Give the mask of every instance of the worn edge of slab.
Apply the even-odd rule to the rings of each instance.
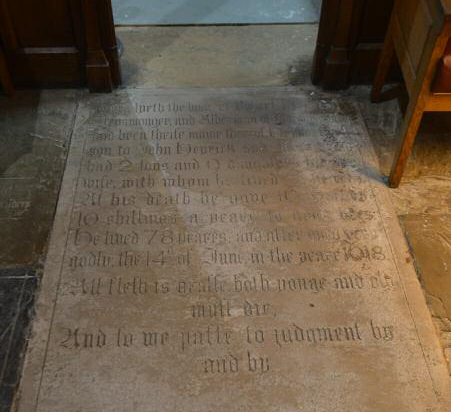
[[[446,366],[446,362],[442,348],[433,323],[432,317],[427,305],[425,296],[419,281],[413,262],[413,258],[404,233],[397,217],[393,201],[389,193],[389,189],[380,176],[379,184],[369,183],[375,195],[375,202],[382,218],[383,228],[397,269],[397,273],[405,300],[420,344],[423,355],[433,386],[434,391],[443,407],[443,411],[451,409],[451,381]],[[369,137],[362,114],[357,107],[359,124],[370,143],[370,150],[365,159],[366,163],[378,170],[377,157],[372,143]],[[400,239],[399,244],[393,244],[393,239]],[[370,181],[375,179],[369,178]]]
[[[74,138],[75,125],[78,120],[78,110],[80,103],[78,100],[70,132],[70,143],[60,191],[45,262],[43,274],[35,310],[35,316],[32,322],[31,332],[24,363],[21,380],[16,398],[13,404],[13,410],[26,410],[33,411],[37,409],[37,401],[43,374],[43,370],[46,359],[46,354],[55,305],[58,297],[58,286],[63,267],[64,253],[71,223],[71,219],[78,178],[82,157],[83,147],[81,146],[77,149]],[[64,244],[57,239],[65,239]],[[47,276],[47,274],[57,274],[57,276]]]
[[[79,100],[71,133],[72,137],[63,178],[46,260],[43,279],[37,303],[35,319],[33,320],[32,331],[25,359],[22,378],[16,399],[15,410],[19,412],[37,411],[39,393],[46,357],[48,339],[54,313],[55,304],[58,298],[58,291],[73,209],[84,144],[76,145],[76,139],[82,139],[86,137],[74,134],[77,125],[81,120],[79,113]],[[368,177],[371,188],[377,196],[376,203],[384,223],[384,231],[394,257],[403,294],[411,316],[435,393],[444,410],[451,410],[451,384],[446,367],[446,363],[421,286],[414,268],[408,245],[398,219],[387,187],[380,178]],[[214,93],[221,95],[225,93],[273,93],[274,91],[307,94],[313,92],[321,94],[316,88],[312,87],[286,87],[211,88],[155,89],[144,88],[124,89],[116,91],[116,95],[129,95],[135,93],[154,95],[179,95],[187,93],[209,94]],[[358,115],[359,128],[370,144],[369,154],[363,157],[366,165],[378,170],[377,159],[362,116],[356,104],[352,103]],[[349,96],[337,96],[336,99],[349,100]],[[393,245],[393,239],[399,239],[400,243]],[[57,274],[57,277],[46,276],[47,273]],[[385,200],[378,203],[377,198]],[[58,241],[65,238],[64,242]]]

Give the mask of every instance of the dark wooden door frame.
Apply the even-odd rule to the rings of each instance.
[[[0,42],[3,46],[5,64],[9,70],[9,74],[13,84],[19,87],[73,87],[88,86],[91,92],[109,92],[121,83],[120,67],[112,13],[111,0],[58,0],[64,3],[64,18],[70,22],[67,28],[74,43],[63,47],[55,42],[55,46],[48,44],[44,47],[27,44],[27,39],[23,40],[15,26],[18,19],[31,19],[30,11],[23,10],[19,16],[16,9],[13,19],[9,9],[15,6],[8,0],[0,0]],[[46,21],[48,25],[60,16],[50,16]],[[45,2],[42,2],[42,16],[46,17]],[[38,38],[41,33],[32,33]]]
[[[312,80],[313,84],[322,86],[327,89],[344,89],[351,84],[366,83],[371,83],[376,70],[379,56],[383,46],[385,35],[393,5],[393,0],[323,0],[317,40],[312,69]],[[396,70],[392,73],[396,77]]]
[[[0,45],[0,84],[3,89],[3,90],[6,95],[11,96],[14,94],[14,87],[10,76],[5,57],[1,44]]]
[[[91,92],[111,92],[114,86],[120,84],[120,68],[113,19],[111,4],[111,0],[94,1],[92,0],[82,0],[82,10],[84,21],[87,54],[86,59],[86,65],[87,83]]]

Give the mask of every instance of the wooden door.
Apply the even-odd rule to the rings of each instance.
[[[312,74],[312,83],[322,85],[326,88],[335,89],[345,88],[351,84],[362,83],[372,83],[376,70],[379,57],[384,41],[393,5],[395,0],[323,0],[317,43]],[[392,74],[396,77],[397,73],[395,69]]]
[[[18,87],[77,87],[86,85],[93,91],[110,91],[120,83],[120,72],[112,13],[111,0],[41,0],[37,1],[21,0],[0,0],[0,40],[9,73],[14,85]]]

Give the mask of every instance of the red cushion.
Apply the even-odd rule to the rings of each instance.
[[[445,49],[444,55],[440,61],[438,65],[437,70],[432,86],[432,93],[451,93],[451,38],[450,38]]]

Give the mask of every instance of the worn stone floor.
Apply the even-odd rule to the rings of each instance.
[[[176,27],[117,27],[117,34],[126,47],[122,61],[123,73],[123,82],[125,87],[240,87],[285,85],[294,82],[305,83],[309,81],[310,66],[316,37],[316,25],[310,24],[299,25],[232,26]]]
[[[0,97],[0,284],[0,337],[1,353],[7,353],[0,364],[0,410],[8,410],[6,405],[14,385],[14,366],[21,358],[11,361],[11,348],[20,353],[21,346],[15,341],[25,329],[33,311],[32,302],[33,291],[40,278],[74,120],[77,104],[87,91],[69,90],[19,91],[12,100]],[[309,84],[309,72],[316,34],[316,25],[203,27],[162,27],[118,28],[118,35],[126,46],[123,57],[124,87],[233,87],[295,84],[301,87]],[[447,357],[451,359],[451,122],[449,115],[431,114],[424,119],[414,151],[410,159],[401,187],[390,192],[415,260],[415,264]],[[376,105],[369,103],[369,87],[352,87],[341,93],[355,99],[359,106],[379,158],[381,173],[387,176],[393,156],[401,115],[396,102],[388,102]],[[327,100],[328,93],[317,90],[323,97]]]
[[[430,113],[424,117],[413,152],[409,160],[402,183],[399,188],[390,190],[393,202],[413,255],[419,277],[439,334],[441,338],[451,374],[451,222],[451,117],[445,113]],[[388,176],[396,147],[399,127],[402,117],[396,102],[390,102],[379,105],[368,104],[368,89],[357,88],[349,91],[358,99],[371,138],[379,158],[381,173]]]
[[[137,0],[113,0],[112,4],[116,24],[125,25],[206,24],[228,24],[297,23],[318,22],[321,5],[321,0],[249,0],[245,2],[237,0]]]

